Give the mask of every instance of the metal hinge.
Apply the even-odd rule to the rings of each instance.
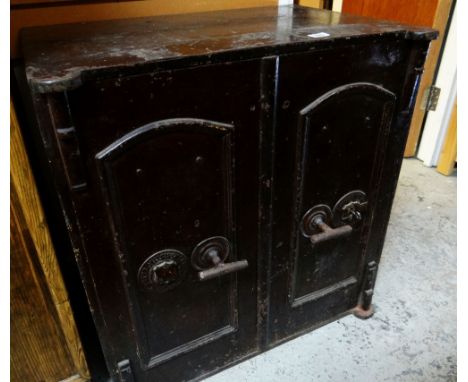
[[[367,264],[366,275],[364,286],[362,294],[362,299],[361,304],[363,309],[366,310],[370,308],[372,297],[374,292],[374,288],[377,274],[377,263],[374,261],[372,261]]]
[[[437,107],[438,102],[441,90],[440,88],[433,85],[431,86],[425,90],[423,97],[423,101],[421,105],[421,109],[427,111],[435,111]]]
[[[371,303],[374,291],[375,281],[376,283],[377,270],[378,264],[374,261],[370,261],[366,267],[361,294],[358,305],[353,309],[353,314],[357,317],[361,319],[367,319],[374,314],[374,309]]]
[[[126,359],[119,362],[118,361],[117,368],[117,373],[118,381],[121,382],[134,382],[135,380],[132,371],[131,367],[130,362],[128,359]]]

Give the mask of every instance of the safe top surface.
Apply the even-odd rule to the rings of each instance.
[[[438,33],[433,30],[321,10],[298,6],[283,6],[152,17],[27,28],[23,30],[21,36],[27,76],[32,87],[39,92],[60,91],[79,85],[83,76],[129,68],[137,69],[140,65],[175,60],[185,61],[203,57],[203,62],[220,59],[240,59],[312,49],[321,43],[332,43],[339,40],[369,36],[397,35],[404,38],[419,39],[433,39]]]

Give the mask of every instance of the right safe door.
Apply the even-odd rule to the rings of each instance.
[[[390,43],[374,46],[358,45],[304,55],[293,55],[280,58],[278,96],[278,119],[275,144],[276,149],[272,236],[272,264],[270,277],[269,344],[274,344],[331,320],[357,306],[366,267],[366,245],[376,208],[375,202],[381,180],[382,168],[387,140],[392,130],[393,115],[398,101],[398,87],[402,81],[397,69],[405,57],[396,45]]]

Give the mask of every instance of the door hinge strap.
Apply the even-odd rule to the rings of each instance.
[[[369,309],[371,304],[377,273],[377,269],[378,267],[376,261],[372,261],[367,264],[366,275],[362,295],[361,307],[365,310]]]

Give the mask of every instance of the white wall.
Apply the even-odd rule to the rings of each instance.
[[[333,0],[333,3],[332,10],[336,12],[341,12],[343,3],[343,0]]]
[[[457,6],[455,6],[454,12],[448,34],[435,84],[435,85],[441,89],[437,110],[428,112],[419,148],[416,156],[423,161],[426,166],[435,166],[437,164],[448,126],[457,91],[457,52],[456,48],[457,32]]]

